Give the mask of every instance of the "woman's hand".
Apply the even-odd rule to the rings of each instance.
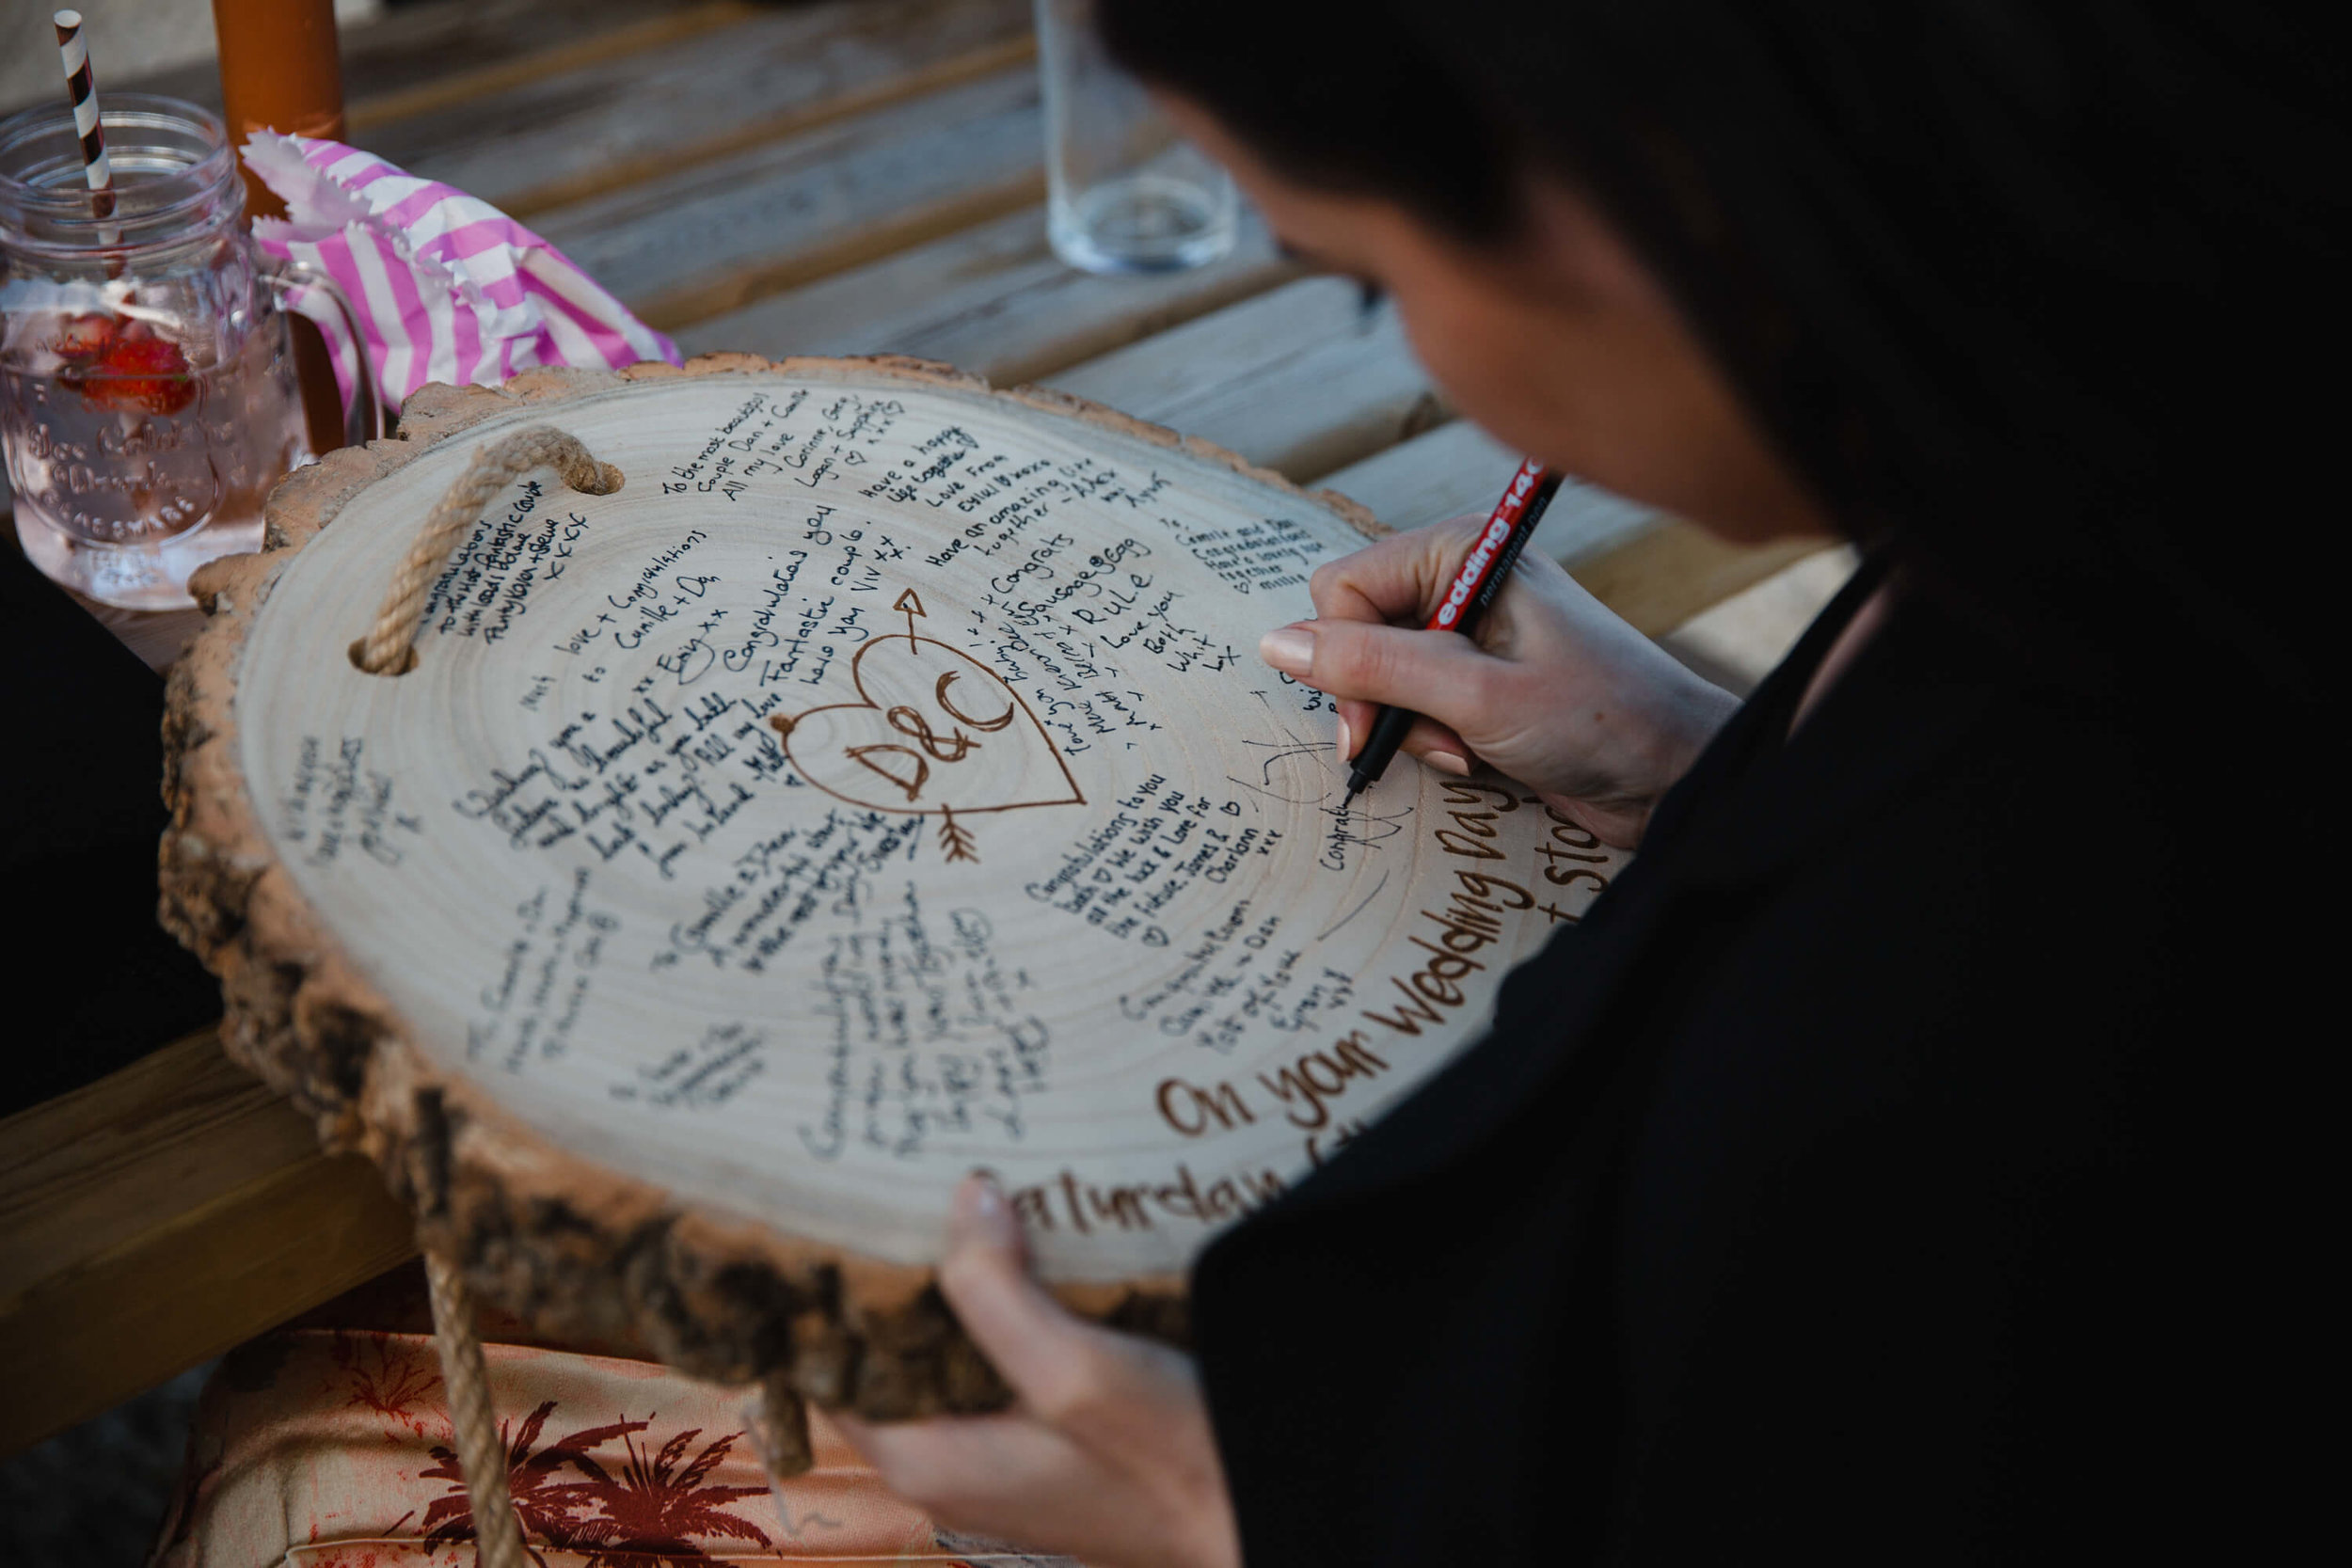
[[[965,1328],[1014,1389],[1019,1402],[1006,1415],[875,1425],[840,1413],[833,1418],[895,1491],[948,1527],[1077,1557],[1093,1568],[1239,1568],[1239,1544],[1220,1463],[1191,1360],[1176,1351],[1085,1322],[1065,1310],[1030,1275],[1021,1228],[993,1183],[972,1176],[959,1189],[940,1285]]]
[[[1262,639],[1261,656],[1271,667],[1339,698],[1341,756],[1351,759],[1368,736],[1378,704],[1406,706],[1420,715],[1403,749],[1441,771],[1466,775],[1476,759],[1537,791],[1548,803],[1618,847],[1637,845],[1657,802],[1736,707],[1739,700],[1692,673],[1603,606],[1549,558],[1525,554],[1471,639],[1421,627],[1445,594],[1486,518],[1467,516],[1388,537],[1315,571],[1310,587],[1319,618],[1278,628]]]

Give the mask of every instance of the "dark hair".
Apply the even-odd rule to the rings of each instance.
[[[1136,73],[1197,102],[1289,179],[1392,199],[1458,237],[1501,241],[1512,235],[1531,173],[1565,180],[1597,203],[1662,281],[1782,453],[1853,537],[1886,542],[2013,637],[2144,689],[2146,670],[2220,658],[2295,707],[2317,699],[2312,518],[2302,516],[2339,445],[2351,167],[2342,56],[2290,8],[2247,0],[2158,8],[2087,0],[1099,0],[1108,45]]]

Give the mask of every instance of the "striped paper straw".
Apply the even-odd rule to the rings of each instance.
[[[87,48],[82,34],[83,17],[77,10],[62,9],[54,13],[53,19],[80,141],[93,217],[102,220],[113,215],[115,206],[110,165]],[[112,245],[119,241],[119,230],[102,223],[99,230],[101,243]]]

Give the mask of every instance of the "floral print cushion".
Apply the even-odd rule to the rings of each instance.
[[[534,1559],[546,1568],[689,1568],[708,1563],[1012,1564],[1053,1560],[937,1532],[920,1512],[892,1497],[823,1416],[812,1413],[817,1467],[771,1491],[744,1417],[745,1393],[691,1381],[654,1364],[502,1344],[485,1346],[508,1455],[508,1480]],[[201,1395],[183,1476],[150,1568],[472,1568],[474,1528],[432,1340],[421,1336],[345,1330],[294,1330],[259,1338],[225,1358]]]

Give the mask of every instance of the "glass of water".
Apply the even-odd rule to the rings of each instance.
[[[1046,122],[1045,150],[1049,187],[1049,237],[1057,255],[1072,265],[1094,273],[1170,271],[1206,264],[1230,253],[1237,232],[1237,196],[1229,175],[1182,138],[1137,81],[1112,63],[1094,27],[1092,0],[1034,0]]]

